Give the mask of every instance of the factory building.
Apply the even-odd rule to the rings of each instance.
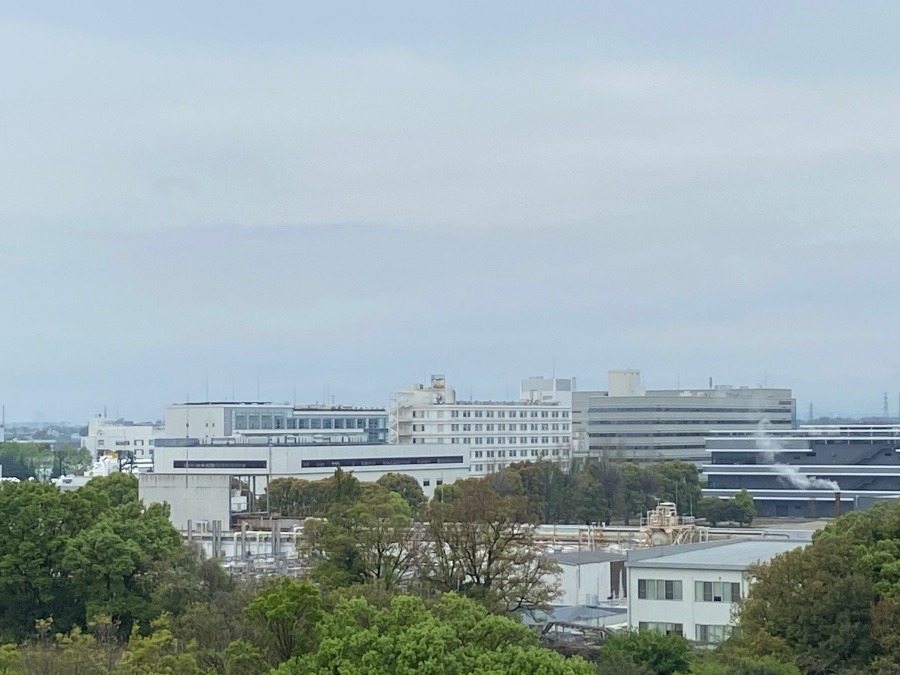
[[[805,425],[795,430],[780,430],[762,425],[753,431],[741,430],[720,431],[706,438],[707,462],[702,468],[708,486],[702,491],[705,496],[727,498],[745,488],[754,499],[758,517],[831,517],[841,512],[868,508],[877,501],[900,498],[900,425]]]

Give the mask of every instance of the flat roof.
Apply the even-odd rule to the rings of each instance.
[[[777,540],[729,540],[718,546],[704,546],[691,549],[691,545],[675,547],[658,547],[662,549],[670,548],[678,550],[668,554],[663,550],[659,556],[627,561],[630,568],[669,568],[743,570],[754,563],[767,562],[777,555],[806,545],[809,542]]]
[[[551,555],[559,564],[572,565],[577,565],[613,561],[622,561],[626,559],[625,554],[602,550],[597,550],[593,551],[585,551],[563,552]]]

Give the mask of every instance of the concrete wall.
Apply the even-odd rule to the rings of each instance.
[[[194,475],[153,473],[138,475],[139,497],[145,505],[164,502],[169,504],[171,509],[170,520],[178,529],[186,529],[188,520],[195,522],[219,520],[226,531],[230,526],[230,488],[231,478],[227,475]]]

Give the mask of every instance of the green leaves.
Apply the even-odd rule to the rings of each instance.
[[[320,644],[316,652],[283,664],[276,672],[282,675],[316,674],[417,675],[468,675],[472,673],[568,675],[588,675],[594,668],[580,659],[566,659],[553,652],[539,648],[534,632],[509,619],[490,615],[476,603],[451,593],[444,595],[430,611],[420,599],[410,596],[397,596],[386,609],[374,607],[361,598],[346,600],[322,621],[318,629]]]

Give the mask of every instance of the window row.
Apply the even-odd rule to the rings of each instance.
[[[495,424],[465,423],[463,424],[450,424],[450,431],[501,431],[517,431],[516,424]],[[552,424],[546,423],[540,424],[518,424],[518,431],[560,431],[558,430],[569,431],[569,423],[554,423]],[[438,424],[436,429],[438,433],[444,431],[443,425]],[[421,426],[424,432],[424,425],[414,425],[414,431],[416,426]]]
[[[571,438],[567,436],[558,436],[524,437],[512,437],[474,437],[474,439],[466,437],[450,439],[452,444],[456,443],[482,445],[503,445],[507,444],[511,445],[522,444],[540,445],[557,444],[568,444]]]
[[[488,410],[484,411],[478,410],[453,410],[450,414],[451,418],[525,418],[569,418],[569,411],[563,410],[522,411]],[[443,418],[443,411],[438,411],[437,418]],[[413,416],[417,416],[414,411]]]
[[[522,451],[512,450],[507,451],[503,450],[494,451],[490,450],[486,451],[476,450],[472,452],[472,457],[478,459],[485,456],[489,458],[497,457],[502,458],[506,457],[515,458],[519,457],[524,458],[529,456],[529,451],[523,449]],[[549,455],[555,457],[560,457],[560,450],[554,449],[550,452],[546,449],[539,450],[533,449],[530,452],[530,457],[546,457]]]
[[[682,582],[678,580],[646,579],[638,579],[638,598],[652,600],[682,600]]]

